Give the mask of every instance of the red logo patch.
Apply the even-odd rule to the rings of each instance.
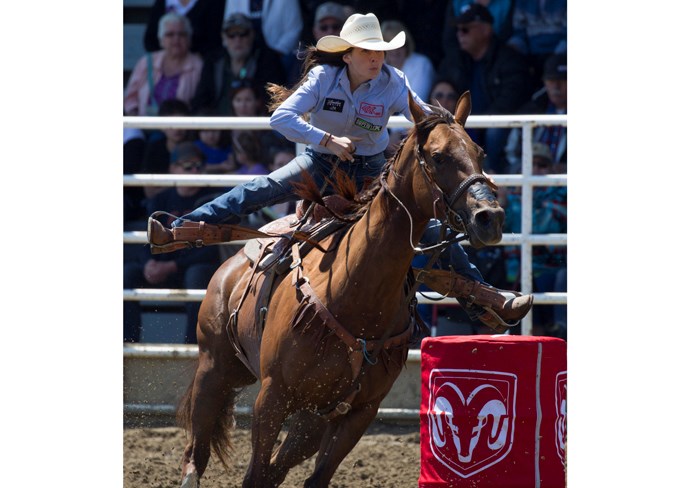
[[[378,105],[370,104],[365,102],[361,102],[359,109],[359,114],[367,117],[382,117],[384,112],[384,105]]]
[[[507,456],[513,445],[517,375],[502,372],[456,369],[433,369],[429,378],[430,391],[428,417],[431,451],[437,460],[462,478],[467,478],[499,462]]]

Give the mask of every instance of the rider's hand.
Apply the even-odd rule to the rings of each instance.
[[[327,148],[334,154],[344,161],[353,161],[353,155],[356,149],[354,142],[360,140],[359,138],[355,138],[351,139],[347,137],[338,137],[332,135],[326,145]]]

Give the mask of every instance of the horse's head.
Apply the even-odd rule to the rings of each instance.
[[[496,244],[501,241],[505,213],[498,202],[496,192],[497,188],[482,170],[482,161],[485,155],[481,147],[472,140],[464,129],[464,125],[471,110],[470,92],[466,92],[459,98],[453,115],[443,108],[430,106],[432,113],[428,114],[409,95],[409,105],[415,124],[417,158],[433,201],[435,217],[441,220],[447,219],[447,223],[455,230],[467,233],[471,245],[476,248]]]

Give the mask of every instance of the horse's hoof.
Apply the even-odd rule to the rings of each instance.
[[[199,481],[198,476],[196,472],[192,472],[187,474],[186,475],[182,480],[181,487],[179,488],[199,488]]]

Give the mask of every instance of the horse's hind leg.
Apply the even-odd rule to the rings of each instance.
[[[283,441],[274,452],[271,462],[271,478],[276,486],[282,483],[290,469],[309,458],[318,451],[327,423],[324,419],[311,412],[301,410],[291,418],[289,432]]]
[[[189,439],[182,458],[182,478],[185,486],[197,486],[197,479],[202,476],[207,467],[212,447],[224,466],[230,445],[229,431],[233,423],[233,411],[236,389],[255,382],[255,378],[236,357],[232,348],[226,338],[219,338],[217,344],[211,343],[209,347],[201,348],[199,355],[199,364],[190,390],[187,394],[180,411],[180,423],[188,431]]]

